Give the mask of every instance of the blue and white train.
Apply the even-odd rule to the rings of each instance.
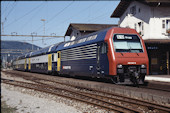
[[[28,53],[17,58],[13,63],[13,68],[17,70],[44,73],[48,73],[67,74],[75,76],[85,76],[106,77],[111,77],[115,83],[120,83],[120,82],[124,83],[125,81],[129,81],[132,83],[143,83],[144,81],[145,75],[149,73],[148,58],[147,53],[144,42],[138,33],[134,29],[126,28],[113,27],[100,31],[81,37],[80,37],[73,41],[62,42],[48,47],[37,51]]]

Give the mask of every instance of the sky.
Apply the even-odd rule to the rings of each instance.
[[[16,35],[14,34],[21,35],[32,35],[30,34],[37,35],[49,35],[64,36],[70,23],[79,23],[100,24],[118,24],[119,19],[117,18],[110,18],[111,15],[119,3],[121,1],[15,1],[2,1],[1,4],[1,34]],[[42,40],[42,37],[33,37],[33,43],[32,41],[32,37],[25,37],[7,36],[3,36],[2,35],[1,40],[12,40],[31,43],[41,47],[46,47],[59,42],[64,41],[64,39],[62,38],[51,38],[47,37]],[[4,30],[2,32],[2,22],[3,24],[3,28]],[[65,41],[69,40],[68,36]],[[45,19],[45,22],[40,20]],[[45,33],[44,30],[44,24],[45,26]]]

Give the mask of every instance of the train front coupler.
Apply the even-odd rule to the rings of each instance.
[[[138,85],[140,81],[140,73],[135,70],[129,70],[130,81],[136,86],[138,86]]]

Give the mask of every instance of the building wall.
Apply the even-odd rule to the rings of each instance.
[[[167,33],[167,29],[170,29],[170,7],[159,7],[159,3],[157,7],[151,7],[142,3],[135,1],[131,3],[124,13],[120,18],[120,27],[129,27],[135,29],[141,35],[144,40],[151,39],[169,39],[170,41],[170,33]],[[169,74],[170,72],[170,55],[169,57],[170,51],[170,43],[146,43],[147,50],[149,59],[149,70],[150,74]],[[133,10],[136,9],[135,11]]]
[[[167,32],[166,34],[166,30],[169,28],[170,30],[170,7],[156,7],[152,8],[151,6],[151,16],[149,24],[150,24],[150,37],[153,37],[155,39],[170,39],[170,33],[169,36]],[[163,20],[165,21],[164,24],[165,22],[165,26],[163,29],[162,25],[163,27]],[[169,21],[167,24],[168,19]],[[169,26],[168,24],[169,22]]]
[[[71,32],[70,38],[71,40],[75,40],[76,38],[81,36],[81,34],[79,30],[75,29],[72,27],[72,34]]]
[[[135,1],[131,3],[124,13],[120,18],[120,27],[129,27],[137,30],[138,33],[140,33],[143,39],[170,39],[170,34],[166,33],[166,29],[170,28],[170,7],[151,7],[147,5],[143,4]],[[162,28],[163,20],[165,20],[165,27],[164,29]],[[132,11],[133,7],[132,9],[133,5],[135,7],[135,11]],[[169,26],[168,27],[167,20],[169,24]],[[131,14],[132,13],[134,14]]]

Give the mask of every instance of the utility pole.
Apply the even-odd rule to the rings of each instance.
[[[32,36],[32,52],[33,50],[33,34]]]
[[[2,26],[2,32],[4,35],[4,24],[7,19],[5,18],[4,22],[1,22]]]
[[[2,26],[2,32],[4,35],[4,22],[1,22]]]
[[[44,32],[44,36],[45,34],[45,22],[46,20],[45,19],[41,19],[42,22],[43,20],[43,24],[44,28],[43,30]],[[42,37],[42,43],[44,43],[44,39]]]
[[[36,35],[38,34],[34,32],[32,34],[31,32],[32,38],[32,52],[33,50],[33,34],[37,34]]]

